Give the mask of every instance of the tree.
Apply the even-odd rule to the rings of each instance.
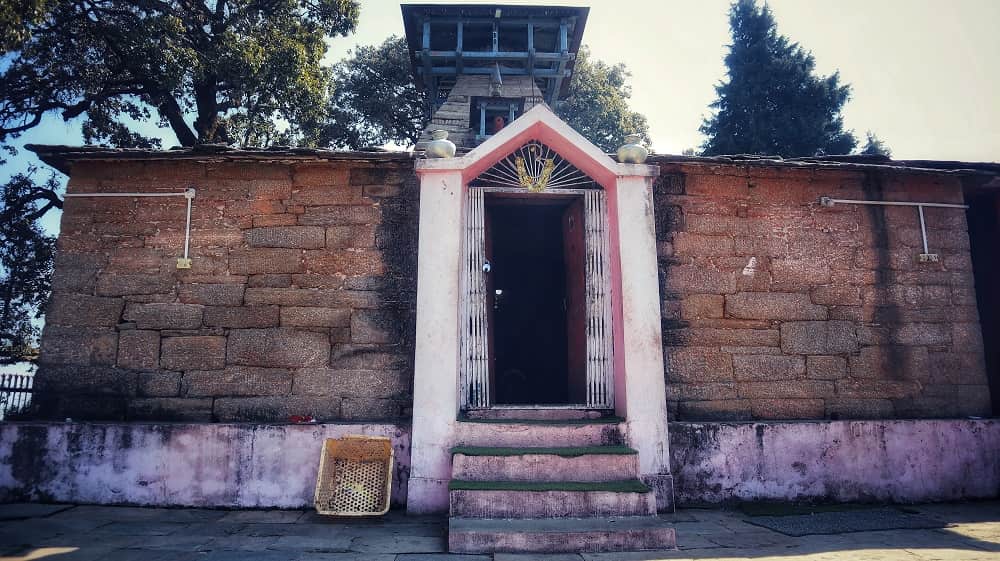
[[[891,157],[892,153],[889,147],[871,131],[866,131],[866,142],[859,152],[859,154],[868,155],[879,155],[887,157]]]
[[[3,27],[7,26],[8,7],[25,3],[46,9],[40,18],[30,10],[12,10],[10,20],[28,23],[24,34],[4,51],[13,58],[0,77],[0,141],[4,141],[38,125],[47,113],[58,113],[66,120],[85,115],[83,130],[86,142],[109,142],[116,145],[150,147],[159,142],[132,131],[123,117],[145,121],[155,112],[162,125],[170,128],[184,147],[200,142],[257,143],[277,138],[281,132],[274,122],[287,122],[293,135],[299,123],[322,119],[328,75],[320,63],[326,50],[324,35],[345,35],[355,28],[360,6],[353,0],[68,0],[57,1],[3,0]]]
[[[631,75],[624,64],[609,65],[599,60],[593,60],[588,47],[582,46],[578,53],[567,100],[557,103],[556,113],[572,127],[604,151],[613,152],[621,145],[626,134],[639,134],[647,144],[649,140],[649,128],[645,116],[630,109],[631,88],[628,82]]]
[[[708,138],[702,147],[704,155],[735,154],[777,155],[786,157],[849,153],[857,143],[852,132],[843,130],[842,108],[850,96],[850,86],[840,83],[839,72],[826,77],[814,75],[815,61],[810,53],[778,33],[773,14],[767,6],[758,7],[755,0],[738,0],[731,6],[729,17],[733,42],[725,59],[727,79],[716,86],[717,100],[711,104],[714,114],[705,120],[700,129]]]
[[[62,207],[58,197],[48,198],[57,188],[57,180],[53,175],[41,186],[35,185],[30,173],[14,175],[8,183],[0,187],[0,365],[6,365],[34,358],[37,354],[38,327],[32,322],[41,316],[41,309],[48,300],[55,245],[55,239],[43,233],[35,221],[52,207]]]
[[[406,39],[393,35],[377,46],[359,46],[351,53],[351,57],[335,65],[333,70],[332,93],[327,111],[328,119],[319,126],[317,141],[320,146],[362,148],[391,143],[407,146],[415,144],[428,121],[425,112],[427,94],[415,86],[411,76],[409,54]],[[387,98],[394,103],[386,103]]]

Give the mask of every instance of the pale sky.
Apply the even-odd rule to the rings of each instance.
[[[842,80],[853,85],[853,94],[844,111],[846,126],[862,138],[866,130],[872,130],[890,146],[896,159],[952,159],[972,161],[1000,161],[1000,35],[995,28],[1000,20],[1000,0],[835,0],[768,0],[781,32],[814,53],[818,71],[825,75],[840,70]],[[632,107],[648,117],[655,151],[674,155],[703,142],[698,128],[716,94],[713,87],[725,74],[723,60],[729,40],[728,0],[599,0],[591,2],[547,2],[537,1],[502,3],[590,6],[590,13],[583,39],[595,57],[610,63],[624,62],[632,72]],[[359,26],[356,35],[331,41],[330,61],[341,59],[354,44],[378,44],[389,35],[404,33],[398,0],[363,0]],[[424,3],[457,3],[432,0]]]

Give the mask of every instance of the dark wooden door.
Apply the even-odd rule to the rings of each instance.
[[[562,218],[562,232],[566,287],[564,304],[566,319],[569,403],[582,404],[587,402],[587,378],[586,374],[587,354],[587,344],[586,325],[587,317],[585,260],[586,256],[584,202],[582,198],[574,201],[564,212]]]

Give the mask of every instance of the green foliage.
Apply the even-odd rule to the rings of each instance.
[[[738,0],[731,6],[729,18],[733,42],[725,59],[728,72],[726,80],[716,87],[718,98],[711,106],[715,113],[704,122],[700,130],[709,137],[702,147],[704,155],[735,154],[759,154],[789,157],[814,155],[818,153],[847,154],[855,147],[856,140],[850,131],[844,131],[841,111],[850,94],[850,86],[840,84],[838,72],[826,77],[814,76],[815,61],[810,53],[778,33],[772,13],[767,6],[759,8],[754,0]]]
[[[26,40],[30,35],[32,25],[37,25],[41,20],[48,5],[53,0],[0,0],[0,49],[6,51]]]
[[[425,111],[427,93],[416,88],[412,79],[406,39],[392,35],[379,46],[359,46],[353,52],[351,57],[337,64],[333,70],[332,94],[327,112],[328,118],[319,128],[316,136],[318,145],[339,148],[363,148],[385,144],[414,145],[427,122]]]
[[[866,131],[866,142],[859,152],[859,154],[870,155],[879,155],[887,157],[891,157],[892,153],[889,147],[871,131]]]
[[[645,116],[630,109],[631,88],[628,82],[631,75],[624,64],[609,65],[601,61],[593,59],[588,48],[583,45],[577,56],[572,81],[567,99],[557,104],[556,113],[572,127],[596,145],[607,152],[612,152],[622,145],[625,134],[639,134],[645,143],[649,143],[649,127]]]
[[[264,144],[278,140],[297,139],[301,128],[323,119],[329,72],[319,64],[326,51],[324,35],[345,35],[355,28],[360,8],[356,0],[132,0],[68,0],[53,2],[27,2],[45,13],[9,9],[12,0],[4,0],[0,30],[19,18],[28,25],[24,32],[9,40],[5,50],[13,59],[0,76],[0,142],[37,126],[46,113],[59,113],[66,121],[85,114],[83,132],[87,142],[105,142],[121,146],[156,146],[157,142],[129,130],[126,118],[143,121],[155,115],[175,133],[180,144],[187,146],[200,142]]]
[[[61,208],[62,202],[55,194],[59,184],[53,175],[42,185],[36,185],[30,173],[14,175],[0,190],[0,278],[0,365],[11,364],[25,360],[33,360],[37,355],[38,328],[32,322],[41,316],[41,309],[48,300],[55,245],[55,238],[45,235],[35,221],[51,208]]]

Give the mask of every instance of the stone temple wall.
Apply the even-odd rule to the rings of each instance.
[[[680,164],[650,161],[662,165],[654,193],[661,286],[668,408],[673,420],[722,420],[857,418],[923,418],[990,414],[990,407],[965,214],[961,209],[925,209],[930,251],[941,255],[939,263],[918,263],[922,245],[917,208],[843,205],[820,207],[819,197],[953,203],[963,203],[961,180],[940,174],[784,168],[749,165]]]
[[[322,421],[404,419],[411,415],[418,191],[409,157],[373,155],[347,160],[273,163],[238,161],[76,162],[67,192],[175,192],[191,186],[198,190],[192,211],[191,269],[176,269],[176,258],[182,254],[185,213],[184,198],[70,198],[65,202],[51,302],[47,310],[33,414],[34,418],[177,421],[286,421],[292,415],[308,415]]]

